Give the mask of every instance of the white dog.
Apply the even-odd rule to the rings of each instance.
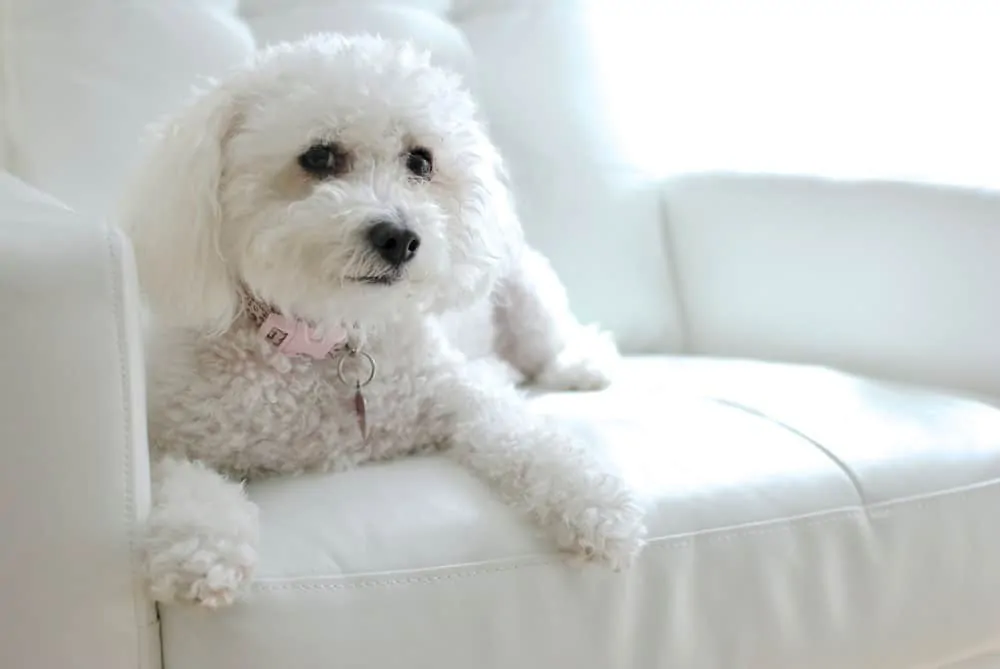
[[[479,304],[491,306],[497,353],[528,379],[551,388],[602,388],[617,354],[609,338],[578,323],[570,313],[562,287],[545,260],[524,246],[498,154],[457,76],[433,67],[425,53],[374,37],[323,36],[270,48],[197,98],[163,127],[127,198],[121,222],[134,245],[142,287],[150,306],[149,373],[149,428],[154,465],[154,496],[143,553],[153,596],[162,601],[194,601],[212,607],[232,602],[253,573],[258,536],[257,509],[244,493],[243,480],[267,475],[342,469],[399,455],[441,449],[457,459],[548,532],[561,548],[592,561],[622,568],[642,546],[642,509],[620,476],[569,433],[531,413],[512,382],[481,372],[441,326],[447,312],[472,320]]]

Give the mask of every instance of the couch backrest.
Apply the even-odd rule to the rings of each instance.
[[[636,181],[628,163],[617,154],[587,51],[591,26],[582,20],[581,3],[558,0],[237,0],[150,0],[124,3],[105,0],[12,0],[8,2],[4,81],[6,142],[0,158],[8,170],[84,212],[103,216],[114,205],[124,176],[137,156],[137,139],[144,126],[179,103],[199,76],[217,75],[260,45],[321,31],[370,32],[410,39],[431,49],[437,61],[463,72],[481,99],[495,136],[508,158],[529,237],[551,257],[569,285],[571,298],[584,320],[599,319],[619,332],[625,343],[660,349],[671,337],[670,299],[665,282],[657,200],[649,181]],[[616,287],[610,291],[604,271],[614,274]]]
[[[550,257],[568,286],[574,309],[586,320],[598,319],[614,329],[627,350],[670,350],[683,342],[675,274],[699,272],[690,262],[669,264],[660,197],[663,178],[699,170],[738,170],[1000,186],[1000,97],[993,93],[1000,43],[995,37],[994,3],[972,0],[922,4],[907,0],[787,0],[670,2],[660,0],[88,0],[7,0],[0,16],[4,30],[0,165],[84,212],[103,215],[118,196],[122,178],[135,158],[140,128],[178,104],[199,75],[216,75],[261,44],[319,31],[369,31],[409,38],[432,50],[437,60],[463,72],[480,98],[498,143],[509,161],[528,238]]]

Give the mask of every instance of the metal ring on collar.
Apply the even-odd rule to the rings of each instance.
[[[341,355],[337,365],[337,375],[339,380],[346,385],[351,385],[345,377],[344,366],[345,361],[351,357],[360,357],[368,363],[369,369],[369,373],[363,382],[359,379],[356,383],[356,387],[360,388],[366,386],[371,383],[375,376],[376,372],[376,364],[374,358],[369,354],[363,351],[349,350],[346,355]]]

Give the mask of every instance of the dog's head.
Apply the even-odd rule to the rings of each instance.
[[[456,76],[432,66],[427,55],[408,46],[372,37],[321,36],[264,50],[253,61],[199,96],[161,127],[147,161],[139,167],[120,219],[134,246],[142,287],[154,312],[169,323],[211,331],[226,330],[240,310],[241,291],[247,290],[287,314],[315,321],[384,322],[396,313],[457,309],[486,294],[521,244],[521,230],[513,211],[498,154],[477,117],[474,103]]]

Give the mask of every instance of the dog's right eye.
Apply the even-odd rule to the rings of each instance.
[[[298,157],[298,162],[302,169],[311,175],[319,177],[336,176],[343,174],[348,170],[349,162],[347,154],[335,144],[313,145]]]

